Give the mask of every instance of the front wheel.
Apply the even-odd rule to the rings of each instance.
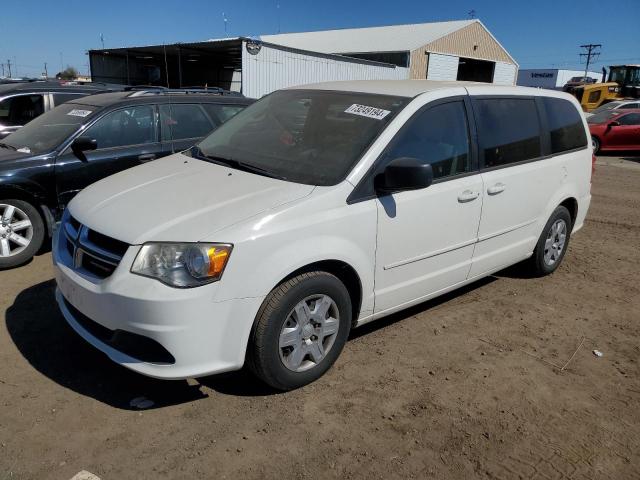
[[[562,261],[568,247],[572,228],[572,221],[571,216],[567,208],[563,206],[558,206],[553,212],[545,226],[530,260],[530,266],[533,274],[540,276],[548,275],[556,270]]]
[[[24,201],[15,199],[0,199],[0,269],[12,268],[20,265],[31,259],[41,247],[44,241],[45,229],[42,218],[34,206]]]
[[[317,271],[302,274],[282,283],[269,294],[258,314],[248,349],[248,364],[255,375],[267,384],[276,389],[286,391],[306,385],[321,377],[333,364],[345,345],[351,326],[352,307],[349,294],[343,283],[335,276],[326,272]]]
[[[596,137],[592,137],[592,143],[593,153],[596,154],[599,152],[600,148],[600,140]]]

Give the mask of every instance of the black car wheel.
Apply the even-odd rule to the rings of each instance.
[[[320,377],[332,366],[345,345],[351,326],[352,307],[349,293],[343,283],[335,276],[326,272],[317,271],[302,274],[282,283],[269,294],[258,313],[252,334],[248,352],[248,364],[256,376],[272,387],[279,390],[289,390],[303,386],[314,381]]]

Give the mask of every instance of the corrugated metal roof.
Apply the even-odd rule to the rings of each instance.
[[[286,46],[325,53],[355,53],[374,52],[411,51],[469,25],[479,20],[461,20],[454,21],[361,28],[331,30],[270,35],[262,35],[260,39],[264,41]]]

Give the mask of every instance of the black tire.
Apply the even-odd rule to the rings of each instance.
[[[537,243],[532,256],[529,260],[528,266],[532,274],[536,276],[543,276],[551,274],[558,268],[562,261],[568,248],[570,239],[571,231],[573,226],[571,216],[567,208],[563,206],[558,206],[554,211],[547,222]],[[545,245],[550,236],[552,228],[557,222],[564,222],[565,228],[565,238],[563,246],[560,252],[555,254],[552,252],[551,257],[556,257],[551,264],[545,259],[545,255],[550,249]],[[558,242],[551,242],[555,245]]]
[[[599,153],[600,149],[601,146],[600,141],[597,137],[593,136],[592,137],[592,141],[593,153],[595,154]]]
[[[252,372],[266,384],[277,390],[287,391],[309,384],[323,375],[333,364],[338,357],[346,342],[350,331],[352,318],[352,307],[350,297],[346,287],[338,278],[327,272],[316,271],[301,274],[278,285],[266,298],[257,315],[247,351],[247,363]],[[281,357],[280,334],[294,307],[304,300],[315,295],[326,295],[334,302],[339,314],[338,330],[333,339],[332,344],[320,362],[304,371],[294,371],[288,368]],[[308,364],[312,357],[306,357]]]
[[[23,212],[31,223],[32,233],[30,243],[21,251],[13,255],[6,256],[2,256],[0,251],[0,270],[11,268],[22,265],[31,259],[41,249],[45,235],[45,227],[43,219],[36,207],[22,200],[12,199],[0,199],[0,205],[10,205]]]

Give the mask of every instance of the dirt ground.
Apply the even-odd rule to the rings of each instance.
[[[234,478],[239,479],[288,478],[366,478],[627,479],[640,477],[640,159],[601,158],[593,184],[593,203],[584,229],[575,236],[561,269],[544,279],[525,278],[514,268],[454,293],[355,331],[334,368],[316,384],[285,394],[271,393],[243,372],[193,381],[157,382],[115,365],[73,333],[55,308],[50,254],[43,254],[21,269],[0,272],[0,310],[5,321],[0,323],[0,479],[67,479],[85,469],[104,479]],[[154,400],[154,407],[140,412],[128,405],[138,395]],[[564,371],[560,369],[582,345]],[[597,359],[593,350],[601,350],[605,355]]]

